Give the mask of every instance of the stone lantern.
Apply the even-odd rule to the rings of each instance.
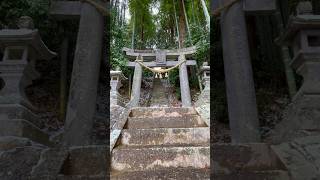
[[[207,62],[204,62],[202,66],[201,65],[199,74],[201,74],[202,78],[202,83],[204,86],[204,88],[198,98],[194,105],[196,110],[201,116],[203,120],[205,120],[206,123],[209,127],[210,125],[210,67]]]
[[[295,17],[291,17],[286,31],[281,39],[283,43],[288,45],[292,47],[293,49],[294,56],[291,63],[291,67],[300,75],[304,78],[303,83],[297,95],[320,95],[320,15],[310,15],[310,12],[312,12],[312,7],[309,3],[305,2],[299,4],[297,8],[298,10],[298,15]]]
[[[320,15],[315,15],[311,14],[312,10],[311,2],[303,2],[298,5],[297,10],[297,16],[292,16],[289,20],[286,30],[282,36],[277,41],[292,47],[294,56],[290,65],[297,73],[303,77],[303,82],[301,87],[298,92],[294,97],[291,104],[286,109],[284,115],[284,120],[277,126],[275,135],[278,139],[287,140],[293,139],[295,137],[299,137],[304,134],[311,134],[320,130]]]
[[[1,123],[0,130],[0,136],[4,136],[8,135],[13,136],[26,136],[32,139],[39,139],[38,135],[42,133],[39,128],[44,127],[37,115],[32,112],[37,110],[28,100],[25,93],[25,88],[33,83],[31,81],[39,77],[39,73],[35,69],[35,64],[36,60],[49,60],[56,56],[56,54],[48,49],[42,41],[40,36],[38,30],[34,29],[32,19],[28,17],[21,17],[18,23],[19,29],[4,29],[0,31],[0,51],[3,52],[3,57],[0,63],[0,77],[2,81],[2,86],[0,90],[0,119]]]
[[[209,67],[207,62],[204,62],[200,69],[200,75],[202,72],[202,83],[205,87],[210,86],[210,65]]]
[[[119,93],[118,91],[121,86],[122,86],[121,81],[127,79],[119,69],[115,70],[117,71],[110,71],[110,78],[111,76],[110,84],[111,88],[110,93],[110,104],[111,106],[118,105],[125,107],[123,106],[125,105],[123,99]]]

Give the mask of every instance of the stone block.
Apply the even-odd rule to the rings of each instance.
[[[28,179],[29,176],[33,166],[36,165],[40,157],[40,154],[42,150],[41,148],[29,147],[24,147],[22,148],[16,148],[12,150],[3,152],[0,153],[0,179],[3,180],[17,180]]]
[[[172,169],[160,170],[155,170],[141,171],[123,172],[116,174],[111,174],[111,179],[114,180],[129,180],[127,179],[133,180],[150,179],[154,180],[159,179],[164,179],[185,180],[209,180],[210,178],[210,168],[206,169],[186,168],[170,168]]]
[[[5,137],[0,137],[0,151],[4,151],[14,149],[18,147],[21,147],[30,146],[34,143],[32,141],[26,138],[23,138],[11,136],[3,136]]]
[[[277,9],[277,1],[275,0],[245,0],[243,3],[243,9],[246,13],[255,14],[255,15],[260,14],[270,14],[276,11]]]
[[[27,108],[21,105],[17,104],[0,104],[0,121],[2,120],[19,119],[23,119],[28,121],[37,127],[41,129],[44,128],[44,123],[45,122],[41,121],[40,117]]]
[[[37,164],[32,169],[31,175],[31,179],[49,179],[52,177],[57,177],[61,170],[63,164],[67,158],[68,156],[68,149],[64,148],[51,148],[53,149],[48,149],[44,150],[41,154],[40,159]]]
[[[140,145],[144,146],[153,145],[184,145],[188,144],[197,145],[209,145],[210,139],[210,130],[207,126],[202,128],[170,128],[148,129],[124,129],[121,134],[120,139],[120,144],[128,146],[136,146]]]
[[[121,148],[115,148],[112,153],[112,162],[111,166],[114,171],[131,171],[154,170],[160,170],[170,168],[189,168],[206,169],[210,167],[210,147],[161,147],[139,148]]]
[[[198,113],[192,108],[178,108],[172,107],[168,108],[162,107],[164,108],[154,108],[141,107],[137,108],[132,108],[130,115],[130,117],[164,117],[162,116],[171,117],[179,117],[187,115],[195,115]]]
[[[48,134],[47,134],[29,122],[25,120],[19,119],[13,119],[9,120],[0,120],[1,125],[0,128],[0,136],[12,136],[23,137],[31,139],[33,141],[46,145],[51,145]]]
[[[319,167],[320,163],[319,148],[320,150],[320,135],[316,136],[312,136],[294,139],[294,140],[277,145],[272,146],[272,148],[281,159],[285,165],[288,169],[293,179],[299,179],[308,180],[319,179],[320,177]]]
[[[214,150],[212,155],[213,159],[214,173],[217,174],[224,174],[242,172],[266,171],[281,170],[286,170],[285,166],[279,158],[267,144],[258,143],[254,144],[215,144],[210,147]]]
[[[128,119],[127,123],[125,127],[129,129],[135,129],[156,128],[182,128],[203,127],[207,127],[206,123],[197,115],[184,115],[186,116],[178,117],[165,117],[167,116],[159,117],[140,118],[132,117],[128,118]]]
[[[288,106],[283,112],[283,119],[276,127],[271,136],[273,143],[279,143],[289,141],[299,137],[302,137],[320,133],[320,95],[304,95],[300,93],[295,96],[295,98],[292,103],[288,105]]]
[[[109,165],[108,163],[107,156],[109,156],[109,149],[105,146],[80,146],[78,147],[71,147],[69,150],[69,155],[64,164],[63,165],[63,169],[61,173],[62,174],[68,176],[100,176],[107,175],[107,169]]]
[[[82,5],[80,1],[52,1],[50,9],[50,14],[54,16],[59,19],[70,19],[79,18],[81,13],[81,5]]]
[[[291,177],[290,177],[288,172],[287,171],[279,170],[273,170],[271,171],[266,171],[248,172],[241,172],[225,174],[215,174],[211,177],[215,180],[246,180],[250,179],[255,180],[291,180]]]

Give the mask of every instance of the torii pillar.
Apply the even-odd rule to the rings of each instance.
[[[240,143],[259,142],[260,140],[259,124],[253,76],[249,48],[248,39],[245,16],[245,12],[253,14],[260,13],[270,13],[276,9],[276,0],[239,0],[221,13],[221,27],[223,47],[223,52],[226,86],[229,118],[232,140],[233,143]],[[232,0],[219,0],[213,3],[214,8],[221,7]]]
[[[65,125],[65,133],[63,139],[63,146],[74,146],[91,145],[91,134],[94,120],[94,116],[96,109],[96,103],[98,80],[102,55],[103,36],[104,26],[104,15],[99,11],[95,5],[86,1],[56,1],[52,3],[51,10],[51,14],[59,18],[65,19],[68,18],[80,18],[78,35],[74,59],[72,76],[71,80]],[[94,0],[98,3],[103,4],[100,0]]]

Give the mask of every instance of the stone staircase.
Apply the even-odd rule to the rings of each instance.
[[[210,149],[209,145],[210,139],[210,129],[200,117],[193,108],[163,108],[136,108],[132,110],[116,146],[113,150],[111,157],[111,179],[115,180],[156,179],[210,179]]]

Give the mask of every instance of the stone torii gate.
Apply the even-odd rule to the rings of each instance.
[[[73,65],[72,77],[70,87],[68,104],[65,125],[65,132],[63,140],[63,144],[67,146],[90,145],[91,141],[91,135],[96,107],[96,101],[98,80],[102,55],[104,26],[105,25],[104,16],[108,14],[101,11],[98,7],[103,7],[107,8],[107,2],[100,0],[84,0],[80,1],[52,1],[50,14],[57,18],[62,20],[67,19],[80,19],[78,35]]]
[[[136,62],[132,62],[139,56],[143,57],[144,62],[143,63],[147,66],[151,68],[156,67],[171,67],[175,66],[180,62],[192,57],[192,56],[196,51],[196,47],[189,47],[191,48],[186,48],[175,50],[136,50],[125,48],[123,50],[126,56],[129,60],[128,67],[134,68],[134,73],[132,89],[131,96],[132,106],[139,106],[140,94],[141,89],[142,71],[142,66]],[[192,66],[196,65],[196,60],[188,60],[179,66],[179,73],[180,85],[181,93],[182,107],[192,107],[189,83],[187,70],[187,66]],[[175,61],[178,59],[180,61]]]
[[[214,0],[212,4],[212,12],[216,15],[220,13],[216,13],[217,9],[221,10],[221,14],[220,19],[222,36],[224,64],[226,83],[228,110],[232,139],[232,142],[237,143],[257,142],[260,141],[259,124],[255,93],[250,54],[245,16],[245,14],[250,14],[252,15],[273,13],[276,9],[276,0]],[[226,8],[225,6],[229,4]]]

